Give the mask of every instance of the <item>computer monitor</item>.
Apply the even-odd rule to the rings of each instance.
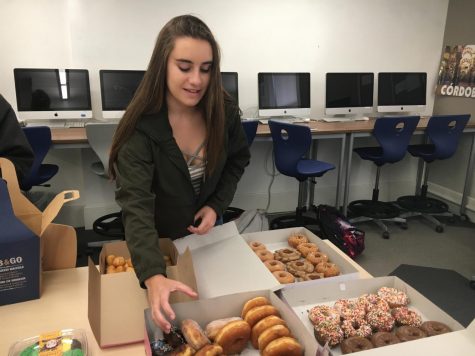
[[[395,72],[391,73],[378,73],[378,112],[408,112],[421,111],[425,109],[426,101],[427,73],[423,72]]]
[[[221,72],[222,82],[223,87],[226,92],[231,96],[237,105],[239,105],[238,86],[238,73],[236,72]]]
[[[310,73],[258,73],[258,96],[259,116],[287,116],[308,117],[310,114]]]
[[[135,94],[135,92],[143,78],[145,71],[141,70],[99,70],[100,79],[102,110],[103,118],[109,119],[122,118],[126,108]]]
[[[325,93],[326,97],[325,114],[335,114],[339,115],[364,113],[368,113],[372,112],[373,108],[374,73],[326,73],[326,88]]]
[[[14,78],[18,112],[20,119],[25,120],[82,119],[92,118],[92,113],[88,71],[83,69],[45,69],[23,68],[14,68]]]

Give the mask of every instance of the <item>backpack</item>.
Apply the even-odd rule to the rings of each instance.
[[[336,208],[326,205],[319,205],[317,208],[317,216],[319,223],[322,237],[329,240],[353,259],[362,253],[365,247],[364,240],[365,233],[352,225],[344,215],[339,212]]]

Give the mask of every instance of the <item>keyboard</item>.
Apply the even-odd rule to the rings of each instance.
[[[295,117],[291,118],[284,118],[274,119],[274,120],[287,123],[306,123],[310,122],[310,119],[308,118],[304,118]],[[259,119],[259,122],[262,124],[267,125],[268,123],[268,119]]]
[[[322,121],[327,122],[342,122],[361,121],[365,121],[369,120],[369,117],[353,117],[349,118],[331,117],[324,117],[326,118],[321,118]]]
[[[64,128],[65,126],[65,122],[63,121],[57,121],[59,122],[51,121],[46,121],[48,122],[40,121],[30,121],[25,123],[25,126],[28,127],[47,126],[51,128]]]
[[[80,121],[66,121],[65,126],[67,128],[84,128],[85,126],[86,121],[82,120]]]

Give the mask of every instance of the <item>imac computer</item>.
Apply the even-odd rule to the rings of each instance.
[[[259,116],[264,117],[283,117],[287,116],[306,117],[310,117],[310,73],[258,73],[258,98]]]
[[[336,115],[347,115],[371,113],[373,109],[373,99],[374,77],[374,73],[326,73],[325,106],[325,114]]]
[[[221,72],[222,82],[223,87],[226,92],[232,97],[235,103],[239,106],[238,85],[238,73],[236,72]]]
[[[81,69],[48,69],[14,68],[14,78],[18,112],[21,120],[29,121],[32,120],[41,120],[70,119],[79,120],[92,118],[91,100],[88,71]]]
[[[145,71],[139,70],[99,70],[100,79],[102,110],[103,119],[117,119],[122,118],[126,108],[135,94],[135,92],[143,78]]]
[[[427,72],[394,72],[392,73],[378,73],[378,112],[419,112],[424,110],[426,105]]]

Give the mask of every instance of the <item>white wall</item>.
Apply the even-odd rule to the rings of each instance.
[[[255,116],[257,108],[257,72],[262,71],[307,71],[311,73],[311,90],[312,116],[322,116],[324,108],[324,74],[329,71],[421,71],[428,72],[428,87],[432,89],[435,85],[449,0],[297,0],[293,1],[261,0],[202,1],[114,0],[49,0],[45,1],[23,0],[18,1],[0,0],[2,17],[0,24],[0,40],[2,44],[0,92],[15,106],[15,100],[12,71],[14,67],[65,67],[89,69],[94,116],[101,119],[98,69],[145,69],[159,30],[171,17],[189,12],[200,17],[210,26],[222,48],[222,71],[237,71],[239,75],[239,99],[245,116]],[[264,168],[270,142],[254,142],[252,162],[239,187],[234,204],[246,208],[265,207],[270,179]],[[394,198],[400,193],[412,193],[415,173],[415,162],[408,158],[403,162],[383,171],[382,198]],[[295,209],[298,185],[293,179],[277,176],[273,186],[271,211]],[[374,167],[355,158],[350,199],[369,196],[374,177]],[[317,202],[334,203],[336,184],[336,172],[331,172],[318,181]],[[319,143],[318,158],[338,163],[340,146],[338,141],[325,140]],[[79,176],[83,165],[79,162],[72,170],[62,169],[60,174],[53,182],[53,187],[58,190],[63,189],[68,175]],[[81,160],[68,150],[63,151],[55,150],[50,155],[49,160],[61,160],[64,155]],[[424,114],[432,114],[434,97],[431,90],[428,95],[428,105]],[[356,145],[370,142],[363,140]]]

